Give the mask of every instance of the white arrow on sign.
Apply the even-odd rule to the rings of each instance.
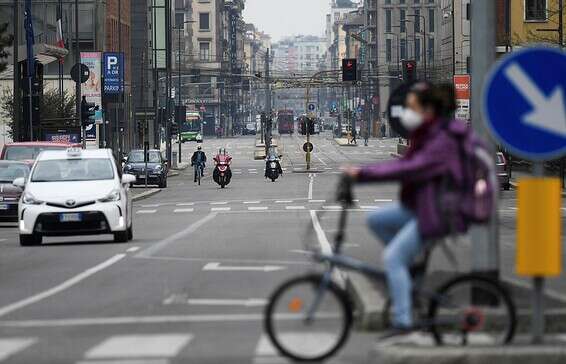
[[[530,102],[534,110],[523,117],[523,122],[537,128],[566,137],[566,108],[564,104],[563,93],[562,87],[558,86],[554,89],[548,98],[532,80],[529,76],[516,62],[506,68],[504,72],[507,78],[525,98]]]
[[[187,302],[190,305],[219,306],[236,306],[253,307],[264,306],[268,303],[266,299],[250,298],[248,299],[188,299]]]
[[[263,266],[221,266],[221,263],[217,262],[211,262],[206,264],[203,268],[204,271],[257,271],[270,272],[277,271],[285,269],[285,267],[279,266],[273,266],[269,265]]]

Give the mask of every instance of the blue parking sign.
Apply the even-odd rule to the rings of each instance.
[[[566,54],[557,48],[535,47],[511,53],[502,59],[496,66],[489,77],[484,90],[483,110],[485,123],[494,137],[515,155],[535,161],[549,160],[563,156],[566,151]]]
[[[124,75],[124,56],[123,52],[105,52],[103,55],[104,94],[117,94],[122,92],[122,88]]]

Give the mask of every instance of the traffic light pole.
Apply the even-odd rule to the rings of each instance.
[[[86,149],[86,130],[82,124],[81,103],[81,89],[80,76],[77,80],[75,87],[76,109],[77,120],[79,121],[81,130],[81,139],[82,147]],[[75,12],[75,63],[77,66],[80,62],[80,56],[79,33],[79,15],[78,0],[75,0],[74,8]]]

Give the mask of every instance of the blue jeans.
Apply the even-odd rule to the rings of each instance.
[[[393,303],[393,326],[398,327],[408,327],[413,325],[412,312],[412,283],[409,268],[422,247],[422,240],[419,232],[417,219],[413,212],[404,207],[399,203],[394,203],[373,212],[368,216],[368,224],[370,228],[386,245],[383,257],[390,295]]]

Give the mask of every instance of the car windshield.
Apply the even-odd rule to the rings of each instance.
[[[4,159],[9,160],[17,161],[26,160],[34,160],[38,156],[41,151],[46,150],[59,150],[66,149],[68,146],[7,146],[6,151]]]
[[[29,174],[29,168],[26,164],[12,163],[0,163],[0,183],[10,183],[16,179],[16,178],[25,177]]]
[[[129,154],[128,158],[128,162],[133,163],[143,163],[144,161],[144,155],[143,151],[134,151]],[[149,151],[148,154],[148,162],[151,163],[159,163],[161,162],[160,153],[161,152],[155,151]]]
[[[38,161],[33,171],[32,178],[32,182],[47,182],[70,181],[84,181],[107,180],[115,178],[111,160],[98,158],[91,158],[89,159],[74,159],[44,160]]]

